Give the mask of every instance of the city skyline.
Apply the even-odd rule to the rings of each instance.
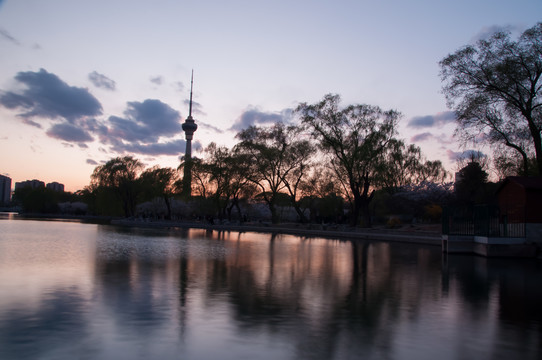
[[[428,159],[441,159],[449,171],[453,171],[454,158],[468,150],[489,151],[484,148],[461,148],[453,138],[454,119],[441,92],[438,62],[451,52],[502,29],[509,29],[515,36],[539,21],[542,2],[534,0],[506,1],[405,2],[391,1],[378,3],[359,1],[314,2],[310,1],[261,3],[244,1],[220,2],[125,1],[81,3],[63,0],[45,2],[34,0],[16,1],[0,0],[0,49],[4,55],[0,60],[0,118],[4,127],[0,138],[0,172],[17,181],[40,179],[46,182],[61,181],[71,193],[86,186],[95,167],[116,156],[131,155],[143,161],[147,167],[155,165],[177,167],[186,145],[181,125],[189,113],[190,74],[193,67],[195,85],[193,112],[198,128],[192,144],[195,154],[212,141],[231,147],[236,143],[235,133],[251,125],[261,125],[276,121],[292,122],[292,110],[301,102],[315,103],[328,93],[341,94],[344,104],[365,103],[399,111],[403,114],[399,128],[399,137],[420,147]]]

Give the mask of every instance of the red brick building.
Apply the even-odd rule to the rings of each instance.
[[[523,177],[514,176],[507,177],[497,191],[498,204],[501,211],[509,214],[509,222],[516,222],[535,223],[542,224],[542,177]]]

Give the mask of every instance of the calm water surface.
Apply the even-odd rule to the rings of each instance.
[[[542,359],[542,267],[540,261],[501,260],[467,256],[442,256],[440,248],[380,242],[352,242],[290,236],[196,230],[146,230],[77,223],[0,219],[0,359],[440,359]]]

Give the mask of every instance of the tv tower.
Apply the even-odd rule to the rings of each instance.
[[[192,69],[191,84],[190,94],[189,109],[189,114],[185,121],[182,125],[182,128],[185,133],[186,143],[186,148],[185,152],[184,161],[183,187],[182,191],[183,195],[187,198],[191,197],[191,182],[192,178],[191,173],[192,168],[191,147],[191,141],[192,141],[194,132],[197,130],[197,125],[194,120],[192,116],[192,105],[193,83],[193,71]]]

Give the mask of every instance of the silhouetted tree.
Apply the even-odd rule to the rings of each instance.
[[[399,113],[393,110],[383,111],[379,107],[368,105],[352,105],[339,109],[340,98],[338,95],[327,94],[321,102],[311,105],[304,103],[300,104],[296,110],[301,116],[302,122],[311,130],[313,135],[319,140],[324,150],[331,154],[331,165],[338,178],[347,190],[352,206],[351,221],[353,225],[357,224],[360,214],[363,213],[365,226],[371,227],[371,218],[369,208],[373,195],[371,188],[380,175],[379,171],[389,145],[393,138]]]
[[[158,197],[164,198],[163,199],[167,209],[167,219],[171,219],[171,197],[175,194],[176,183],[179,179],[178,174],[176,170],[168,167],[164,168],[160,168],[158,165],[145,170],[139,177],[143,193],[147,195],[149,201],[153,198]]]
[[[235,136],[241,141],[236,146],[235,151],[242,156],[247,166],[246,177],[260,189],[260,194],[269,208],[273,223],[278,223],[279,215],[276,208],[278,197],[283,190],[290,191],[290,198],[299,215],[303,220],[304,216],[295,198],[297,194],[296,190],[300,180],[306,173],[305,169],[308,165],[308,159],[310,155],[310,146],[307,142],[295,139],[294,135],[299,131],[294,126],[287,126],[281,123],[276,123],[270,127],[258,127],[252,126],[240,132]]]
[[[95,190],[99,187],[111,190],[112,193],[116,195],[121,202],[124,213],[126,217],[134,216],[137,202],[137,197],[139,190],[138,176],[143,168],[142,162],[130,156],[117,157],[108,161],[107,163],[96,167],[91,177],[91,185]]]
[[[512,153],[503,149],[496,149],[494,154],[493,165],[497,175],[501,180],[509,176],[539,176],[536,160],[533,156],[527,159],[528,163],[528,167],[527,174],[525,174],[524,159],[516,153]]]
[[[188,193],[192,194],[195,197],[203,198],[207,198],[207,189],[209,185],[209,175],[205,166],[203,159],[196,157],[192,157],[188,164],[183,157],[181,163],[177,169],[184,175],[184,167],[188,165],[190,166],[191,180],[190,184],[191,188],[189,193],[184,187],[189,185],[182,179],[177,182],[177,187],[185,199],[185,200],[189,200],[190,197],[186,197]]]
[[[233,167],[234,163],[231,152],[226,146],[218,146],[216,143],[212,142],[204,149],[205,157],[198,165],[196,169],[195,168],[199,182],[207,181],[204,194],[212,199],[220,219],[225,214],[228,206],[231,194],[230,187],[233,183],[234,173]]]
[[[224,196],[227,200],[227,205],[226,210],[228,214],[228,218],[231,222],[232,216],[232,211],[235,206],[239,219],[242,223],[244,217],[241,211],[240,205],[242,201],[246,201],[255,195],[254,194],[257,190],[255,186],[246,175],[247,171],[250,167],[245,156],[234,151],[230,151],[229,157],[227,158],[225,171],[228,175],[227,183],[224,189]]]
[[[450,107],[456,111],[458,127],[456,132],[464,142],[476,141],[485,141],[491,144],[503,144],[518,153],[522,158],[524,175],[529,174],[529,158],[532,154],[536,157],[538,172],[542,173],[542,34],[542,22],[523,32],[517,41],[510,40],[510,32],[499,31],[486,40],[481,40],[475,45],[466,46],[449,55],[440,62],[441,70],[441,77],[444,82],[443,90]]]
[[[54,191],[54,190],[43,187],[36,188],[26,187],[15,189],[13,201],[22,207],[23,212],[30,213],[46,213],[50,214],[59,212],[59,208],[58,203],[62,201],[67,201],[69,197],[68,193]]]
[[[310,216],[310,220],[314,222],[324,221],[329,222],[341,222],[344,215],[344,201],[339,181],[337,181],[335,173],[321,164],[312,168],[310,175],[305,178],[300,185],[300,189],[303,195],[302,202],[304,207],[309,209]]]
[[[394,192],[402,187],[406,185],[418,184],[424,182],[443,182],[448,174],[439,160],[433,161],[428,161],[424,159],[420,148],[414,145],[406,145],[403,140],[392,139],[389,143],[384,156],[378,166],[380,167],[378,171],[380,175],[376,181],[389,191]]]
[[[457,201],[462,205],[472,205],[476,203],[482,203],[485,199],[485,185],[487,184],[488,176],[487,172],[485,172],[480,164],[475,161],[471,161],[456,174],[455,191]]]
[[[287,166],[290,170],[285,172],[283,176],[283,181],[290,198],[290,201],[296,212],[299,218],[300,222],[304,223],[308,221],[308,220],[301,207],[301,202],[302,186],[304,181],[310,172],[312,165],[312,161],[316,150],[314,145],[308,140],[297,140],[293,138],[298,134],[299,130],[293,126],[288,129],[290,139],[288,142],[289,144]]]

